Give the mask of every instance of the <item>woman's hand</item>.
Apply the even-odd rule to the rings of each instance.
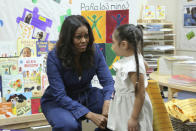
[[[139,131],[139,127],[138,120],[131,117],[128,121],[128,131]]]
[[[102,115],[105,115],[103,116],[108,117],[109,108],[110,102],[110,100],[105,100],[103,106],[102,111]]]
[[[92,113],[94,112],[90,112],[88,113],[84,116],[88,119],[89,119],[96,125],[100,128],[103,129],[105,129],[107,125],[107,118],[104,116],[100,114]]]

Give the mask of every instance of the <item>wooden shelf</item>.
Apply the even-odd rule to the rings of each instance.
[[[34,126],[38,126],[49,125],[49,124],[46,119],[44,115],[42,114],[44,113],[37,113],[39,114],[34,114],[26,116],[22,116],[14,117],[10,118],[0,119],[0,129],[19,129],[32,127]]]
[[[156,69],[157,62],[153,63],[152,64],[149,60],[149,57],[145,57],[146,54],[147,55],[152,55],[151,59],[152,58],[155,58],[156,55],[156,59],[157,59],[161,56],[165,55],[167,56],[174,55],[175,53],[175,39],[174,26],[172,23],[165,20],[144,20],[140,19],[137,24],[139,25],[143,25],[144,26],[143,35],[144,48],[143,49],[145,55],[144,54],[144,59],[148,62],[149,62],[149,67],[153,68],[155,71]],[[157,57],[158,55],[159,57]]]

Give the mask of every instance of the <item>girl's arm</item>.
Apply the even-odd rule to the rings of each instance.
[[[135,98],[134,102],[133,109],[132,113],[128,122],[128,130],[130,131],[134,130],[138,130],[139,126],[138,123],[139,115],[141,111],[144,101],[145,97],[145,93],[144,80],[144,75],[142,74],[139,75],[139,81],[136,87],[137,75],[134,71],[134,74],[132,71],[131,73],[130,71],[129,76],[131,80],[134,85],[135,88],[136,86],[135,91]]]

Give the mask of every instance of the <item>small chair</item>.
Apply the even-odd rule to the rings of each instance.
[[[169,115],[167,111],[163,100],[161,95],[159,86],[157,82],[153,80],[148,80],[148,88],[147,86],[146,90],[151,100],[152,105],[153,109],[153,130],[156,131],[173,131],[173,129]]]

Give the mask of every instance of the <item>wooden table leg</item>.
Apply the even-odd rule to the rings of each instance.
[[[175,89],[171,89],[173,88],[168,87],[168,101],[170,101],[173,97],[174,93],[179,92],[181,90]]]

